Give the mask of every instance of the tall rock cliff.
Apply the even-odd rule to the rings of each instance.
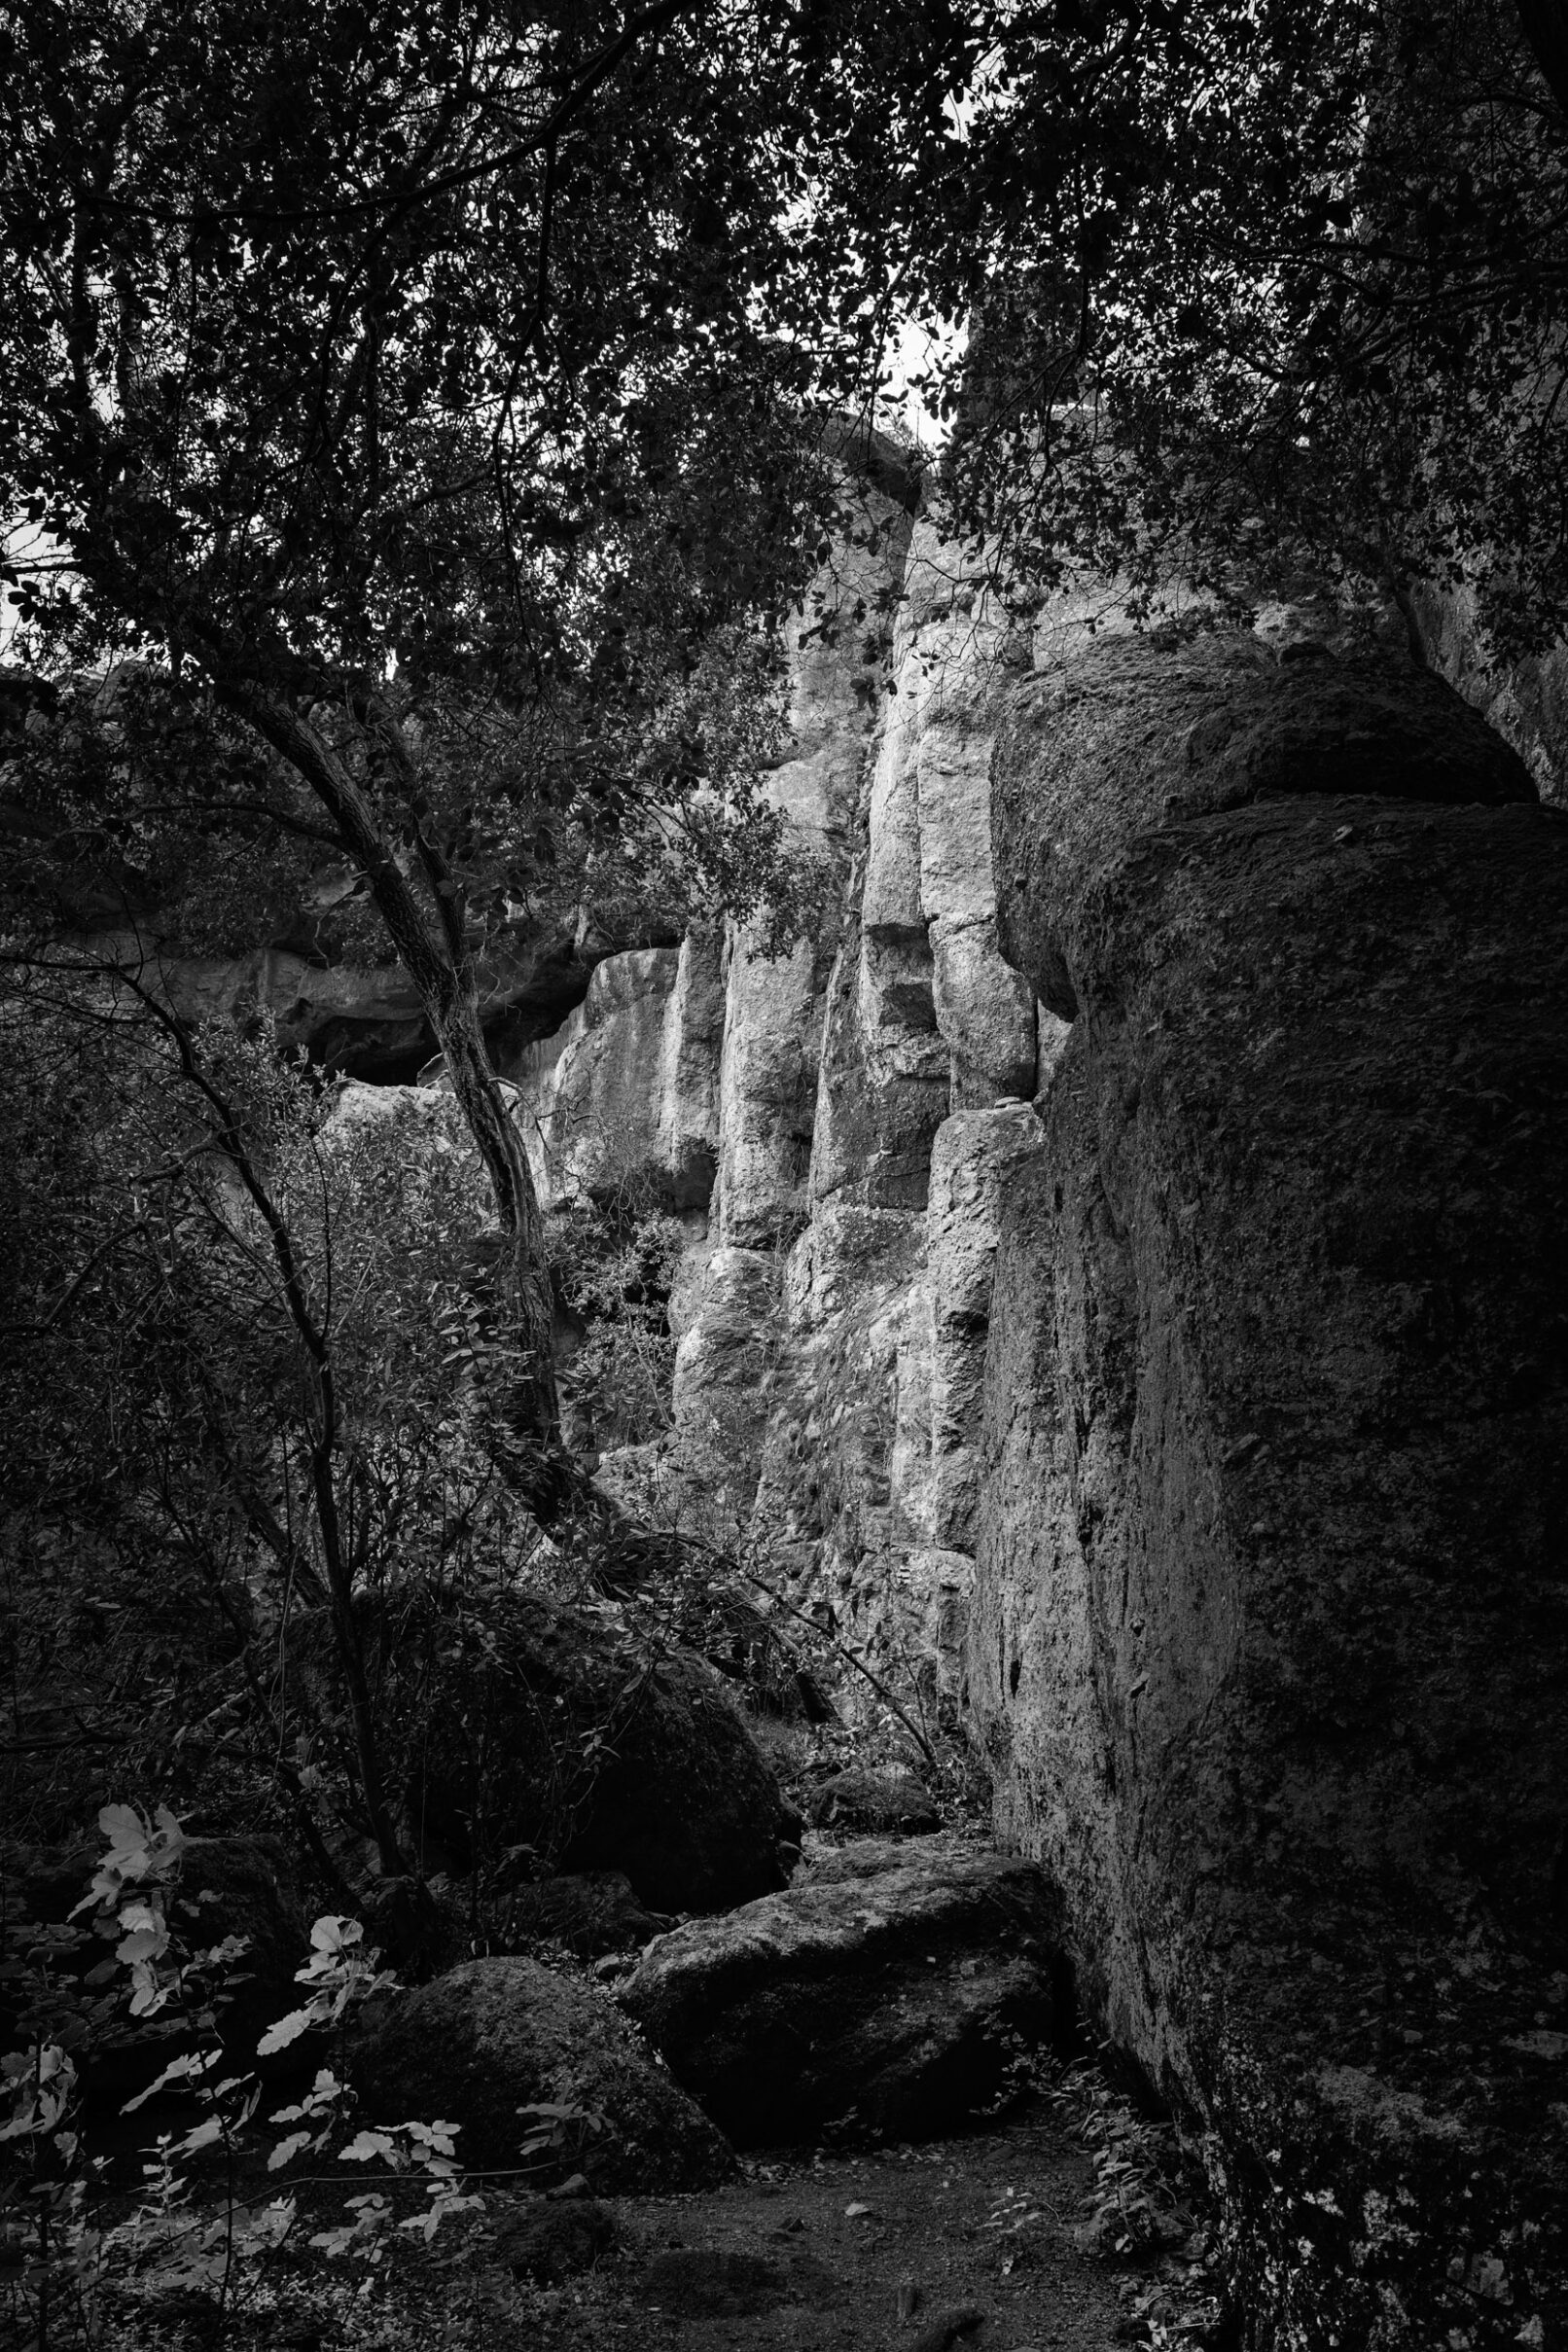
[[[1228,2218],[1240,2342],[1256,2347],[1545,2345],[1560,2318],[1567,2054],[1568,1263],[1568,839],[1524,765],[1462,698],[1396,647],[1358,651],[1304,624],[1163,646],[1064,601],[1030,637],[1012,632],[948,550],[867,492],[882,538],[823,586],[845,617],[903,576],[892,659],[851,625],[798,649],[794,756],[774,789],[843,876],[837,927],[770,962],[747,934],[606,961],[565,1029],[520,1065],[553,1198],[636,1174],[686,1220],[674,1433],[607,1463],[605,1474],[675,1515],[715,1512],[792,1602],[829,1623],[918,1719],[961,1721],[990,1762],[1001,1836],[1046,1861],[1065,1888],[1087,2005],[1203,2129]]]

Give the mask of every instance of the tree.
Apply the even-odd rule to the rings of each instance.
[[[726,726],[713,648],[775,624],[814,560],[829,479],[800,416],[821,370],[787,206],[804,181],[794,118],[759,110],[771,54],[789,40],[789,11],[662,0],[642,8],[349,0],[17,0],[0,30],[0,499],[22,529],[7,577],[30,664],[79,675],[135,656],[164,735],[161,783],[126,807],[117,757],[98,758],[102,837],[124,876],[150,829],[177,823],[258,863],[284,838],[347,862],[418,992],[491,1184],[522,1351],[518,1425],[534,1432],[539,1508],[553,1509],[562,1487],[536,1202],[480,1026],[475,959],[486,919],[537,889],[564,815],[600,839],[640,819],[746,890],[773,838],[756,801],[757,741]]]
[[[335,1816],[373,1841],[382,1872],[399,1875],[419,1844],[405,1816],[424,1727],[402,1720],[374,1657],[379,1621],[443,1602],[456,1620],[516,1584],[538,1534],[497,1473],[483,1372],[514,1343],[486,1309],[474,1244],[483,1222],[483,1177],[447,1097],[339,1093],[227,1023],[195,1030],[149,989],[60,954],[35,966],[0,1006],[0,1033],[17,1084],[0,1118],[13,1182],[0,1196],[0,1385],[9,1435],[6,1537],[9,1728],[34,1765],[78,1732],[95,1768],[108,1757],[214,1812],[282,1809],[335,1880],[321,1825]],[[398,1657],[403,1714],[417,1657]]]
[[[1568,627],[1568,412],[1561,316],[1568,171],[1568,19],[1556,0],[1344,0],[1313,12],[1277,0],[1051,0],[1039,7],[987,3],[966,11],[951,49],[955,103],[934,115],[918,82],[886,101],[903,125],[888,143],[894,165],[840,173],[829,200],[905,258],[900,299],[909,310],[971,320],[970,343],[929,385],[954,421],[944,477],[958,526],[988,545],[1025,602],[1082,565],[1148,594],[1174,569],[1242,602],[1304,570],[1363,574],[1407,602],[1419,585],[1471,585],[1493,648],[1508,659],[1536,650]]]

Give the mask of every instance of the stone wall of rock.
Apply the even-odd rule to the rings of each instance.
[[[611,1136],[700,1224],[678,1291],[677,1431],[607,1470],[678,1517],[721,1500],[726,1533],[927,1723],[963,1722],[991,1762],[1002,1838],[1045,1861],[1064,1888],[1088,2006],[1206,2128],[1229,2217],[1243,2342],[1271,2347],[1544,2344],[1560,2286],[1565,2056],[1564,1548],[1568,1533],[1568,845],[1521,760],[1389,631],[1360,647],[1311,615],[1163,648],[1066,600],[1020,641],[925,527],[863,559],[858,597],[904,560],[906,594],[888,668],[851,636],[803,648],[782,801],[843,871],[839,927],[770,963],[751,941],[617,960],[527,1079],[565,1188],[593,1189]]]
[[[1213,639],[1182,652],[1129,639],[1089,650],[1014,694],[993,773],[1004,944],[1045,998],[1076,1016],[1031,1157],[1006,1186],[987,1365],[971,1720],[992,1762],[1002,1836],[1045,1861],[1063,1883],[1090,2007],[1211,2131],[1232,2237],[1243,2342],[1263,2348],[1550,2342],[1563,2304],[1568,1579],[1568,834],[1497,735],[1430,672],[1323,658],[1282,666],[1247,641]]]
[[[1417,588],[1412,608],[1415,632],[1425,660],[1466,697],[1520,755],[1545,802],[1568,807],[1568,645],[1560,643],[1516,663],[1502,664],[1488,658],[1481,644],[1471,590]]]
[[[890,500],[867,489],[864,514],[876,544],[837,557],[821,588],[837,631],[811,630],[796,650],[793,755],[771,780],[780,806],[838,868],[842,909],[833,930],[772,960],[741,930],[688,981],[697,949],[611,959],[564,1028],[513,1067],[533,1107],[536,1170],[549,1200],[605,1189],[605,1168],[637,1169],[675,1203],[707,1207],[672,1307],[678,1335],[675,1437],[606,1466],[606,1477],[675,1515],[721,1501],[723,1529],[798,1607],[809,1609],[933,1729],[961,1707],[963,1636],[974,1571],[981,1374],[1001,1194],[1008,1173],[1039,1147],[1030,1103],[1066,1032],[998,949],[988,784],[993,739],[1019,649],[978,586],[923,523],[910,530]],[[904,590],[891,650],[846,617],[894,587]],[[869,1702],[870,1685],[846,1668],[844,1706]]]
[[[414,1081],[435,1052],[435,1041],[413,985],[396,963],[370,965],[335,959],[311,944],[314,921],[303,917],[288,936],[236,958],[170,956],[137,934],[95,933],[85,943],[94,957],[142,969],[167,991],[170,1001],[189,1019],[269,1017],[281,1050],[305,1050],[318,1064],[334,1073],[376,1085]],[[534,1041],[550,1038],[586,996],[596,967],[612,950],[612,943],[580,937],[570,927],[532,933],[521,928],[498,940],[481,960],[478,978],[483,1025],[493,1057],[505,1075],[525,1062]]]

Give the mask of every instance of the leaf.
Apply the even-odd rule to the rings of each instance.
[[[322,1915],[313,1923],[310,1933],[310,1942],[318,1951],[335,1953],[363,1941],[364,1931],[363,1923],[357,1919],[336,1915]]]
[[[260,2253],[276,2248],[287,2235],[296,2216],[298,2202],[291,2195],[273,2201],[253,2216],[245,2227],[243,2237],[245,2252]]]
[[[156,1928],[139,1928],[125,1936],[116,1947],[115,1957],[117,1961],[128,1965],[160,1957],[169,1947],[167,1933]]]
[[[314,2003],[289,2013],[266,2030],[257,2045],[257,2056],[270,2055],[292,2044],[317,2020],[319,2013]]]
[[[267,2168],[269,2172],[280,2170],[303,2149],[310,2145],[313,2135],[307,2131],[298,2131],[288,2135],[274,2147],[267,2158]]]
[[[187,1842],[184,1833],[177,1819],[167,1807],[160,1805],[156,1811],[155,1822],[159,1835],[165,1842],[171,1854],[181,1851]]]
[[[189,2079],[205,2071],[217,2062],[218,2052],[186,2053],[173,2059],[144,2090],[123,2104],[120,2113],[128,2114],[141,2108],[159,2092],[172,2083]]]
[[[98,1813],[98,1827],[110,1843],[109,1861],[118,1862],[122,1857],[130,1858],[145,1850],[150,1838],[148,1826],[137,1810],[128,1804],[108,1804]]]
[[[340,2161],[365,2161],[378,2155],[398,2168],[403,2168],[408,2160],[406,2153],[388,2133],[363,2129],[340,2153]]]

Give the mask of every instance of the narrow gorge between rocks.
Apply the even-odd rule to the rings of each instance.
[[[605,953],[579,941],[487,978],[486,1023],[547,1213],[626,1197],[675,1220],[673,1426],[598,1453],[596,1483],[636,1524],[687,1534],[755,1563],[762,1615],[832,1637],[832,1707],[852,1722],[891,1699],[919,1738],[966,1746],[984,1774],[999,1853],[1039,1865],[1028,1949],[1051,1950],[1058,2018],[1110,2045],[1187,2129],[1207,2172],[1234,2344],[1252,2348],[1548,2346],[1563,2325],[1567,2020],[1563,1557],[1568,1525],[1568,838],[1550,663],[1474,708],[1462,609],[1431,607],[1422,667],[1400,621],[1351,629],[1325,604],[1269,607],[1254,630],[1132,630],[1107,597],[1061,594],[1021,631],[925,519],[910,518],[884,471],[857,491],[869,536],[837,552],[792,650],[789,751],[768,792],[835,875],[832,919],[775,957],[744,925]],[[268,1005],[281,1029],[346,1070],[337,1118],[402,1122],[407,1150],[439,1149],[451,1121],[411,1004],[381,975],[314,964],[286,946],[169,975],[174,995],[206,1010]],[[625,1996],[684,2083],[738,2141],[789,1999],[764,1984],[753,2030],[721,1917],[652,1944]],[[728,1923],[786,1979],[813,1930],[766,1886]],[[693,1938],[695,1998],[738,2018],[727,2049],[687,2055],[666,1978]],[[853,616],[898,594],[891,654]],[[858,2065],[852,2057],[807,2120],[818,2131]],[[677,1885],[651,1911],[716,1907]],[[566,1392],[582,1325],[560,1326]]]

